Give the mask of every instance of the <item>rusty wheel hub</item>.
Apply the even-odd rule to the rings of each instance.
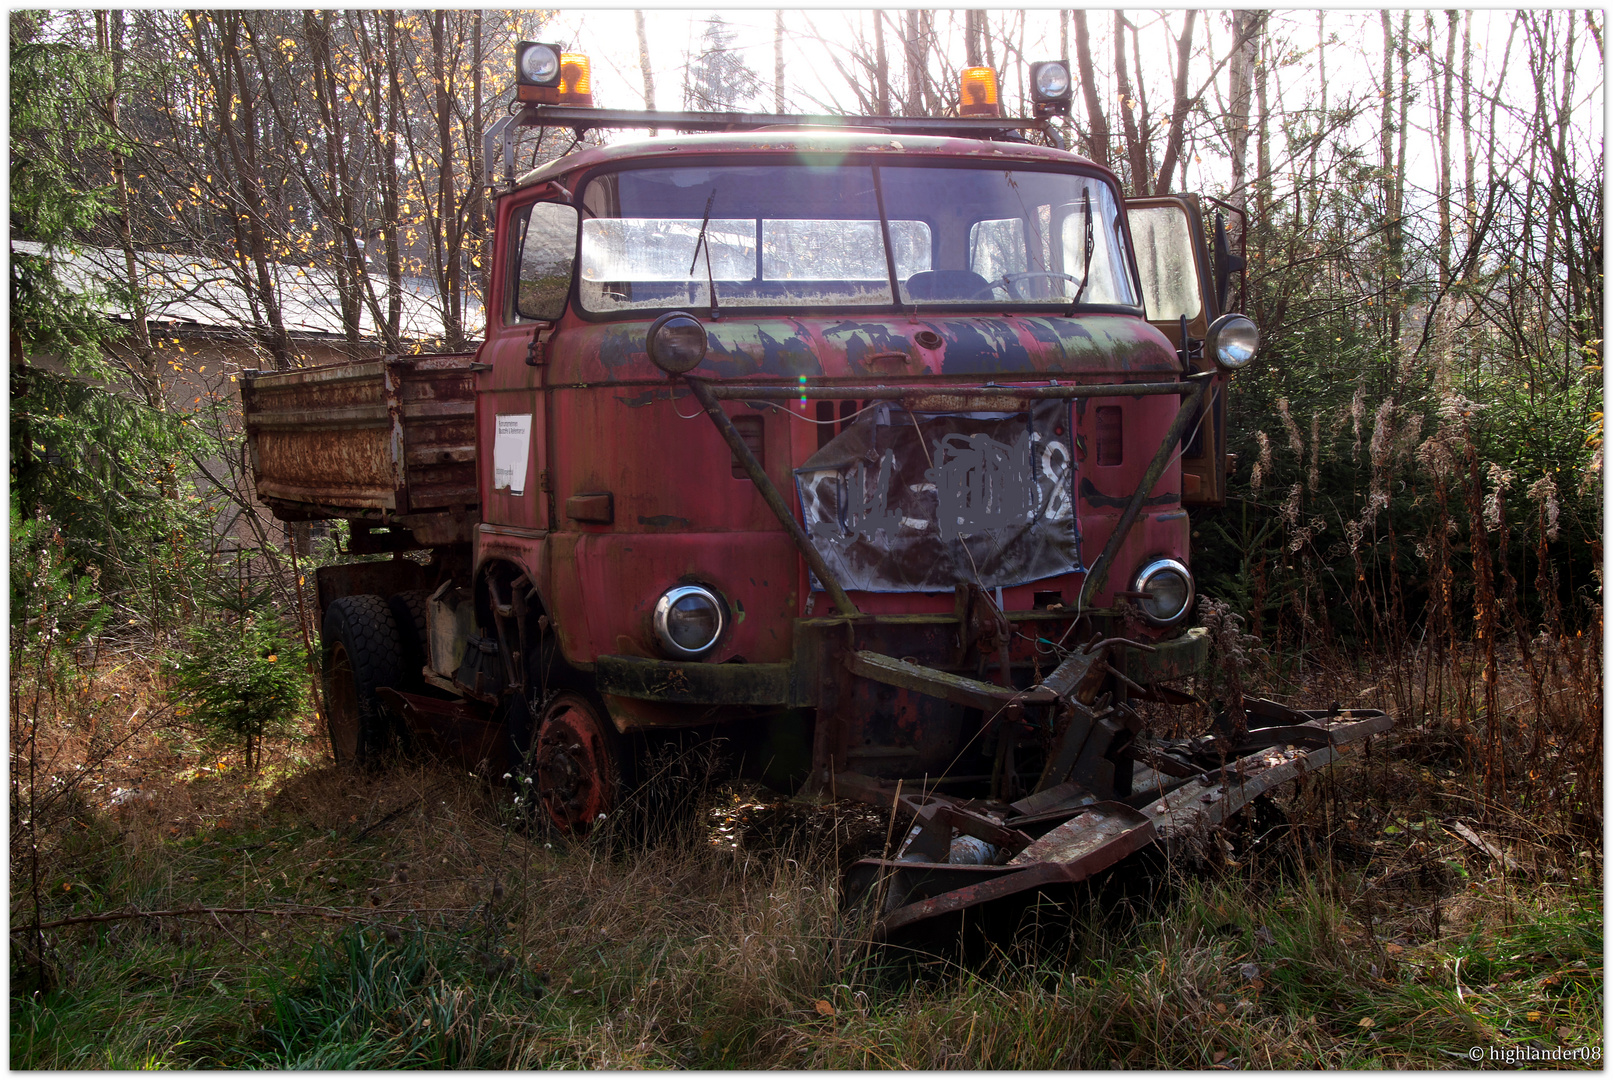
[[[619,778],[612,731],[606,729],[607,722],[585,698],[575,694],[562,694],[545,709],[538,733],[535,760],[538,795],[553,820],[560,828],[585,833],[599,818],[609,813],[615,802]]]

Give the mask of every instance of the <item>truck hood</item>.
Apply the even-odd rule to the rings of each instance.
[[[732,317],[706,321],[708,354],[693,374],[708,378],[858,378],[890,383],[918,377],[951,376],[966,378],[1100,377],[1109,382],[1129,375],[1162,376],[1180,372],[1176,350],[1160,332],[1138,317],[1098,314],[1075,317],[1009,316],[844,318]],[[566,348],[553,358],[551,382],[601,383],[665,378],[646,353],[646,321],[575,324],[566,328]]]

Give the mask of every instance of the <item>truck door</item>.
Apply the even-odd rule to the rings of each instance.
[[[574,271],[578,213],[569,203],[518,198],[502,205],[497,222],[500,236],[488,299],[488,334],[477,359],[488,366],[478,386],[479,445],[486,458],[478,468],[483,520],[490,524],[530,529],[551,528],[548,492],[542,490],[546,469],[546,412],[543,400],[546,341],[565,310]],[[530,194],[547,195],[551,189],[542,189]]]
[[[1186,332],[1193,350],[1202,342],[1210,323],[1221,314],[1212,282],[1212,268],[1198,196],[1190,194],[1127,199],[1128,217],[1141,280],[1146,318],[1180,349],[1182,345],[1182,319],[1186,318]],[[1225,385],[1207,401],[1202,417],[1188,430],[1181,459],[1184,505],[1220,505],[1225,501],[1227,456],[1225,422]],[[1191,351],[1193,366],[1201,371],[1213,368],[1213,362]]]

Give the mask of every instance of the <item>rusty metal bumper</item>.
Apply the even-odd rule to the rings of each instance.
[[[1197,847],[1208,832],[1259,795],[1327,766],[1357,743],[1392,726],[1391,718],[1379,710],[1342,710],[1334,714],[1305,713],[1306,723],[1250,731],[1239,747],[1270,740],[1270,744],[1216,768],[1176,782],[1162,777],[1158,786],[1127,801],[1097,801],[1074,785],[1050,789],[1001,808],[934,795],[886,793],[858,777],[837,777],[842,792],[851,791],[865,801],[878,802],[911,816],[916,822],[896,858],[859,860],[846,874],[846,892],[852,903],[871,903],[877,911],[872,934],[877,939],[914,924],[1035,889],[1080,882],[1152,843],[1163,843],[1168,851]],[[962,836],[995,845],[998,858],[985,865],[947,862],[945,855]]]
[[[1140,650],[1120,650],[1118,657],[1112,661],[1125,677],[1138,684],[1166,683],[1185,678],[1201,672],[1209,659],[1210,637],[1206,627],[1193,627],[1179,638],[1151,643],[1154,652],[1144,652]]]
[[[913,680],[935,684],[930,692],[916,682],[911,688],[983,708],[989,700],[1010,696],[1027,704],[1043,703],[1034,691],[1010,692],[949,673],[957,665],[957,635],[962,622],[947,615],[898,616],[820,617],[795,621],[795,658],[783,663],[708,663],[657,660],[623,655],[601,655],[592,670],[599,692],[617,697],[670,704],[812,707],[819,704],[820,682],[828,652],[844,653],[845,677],[872,677],[886,682],[900,680],[905,668],[913,668]],[[1193,627],[1178,638],[1152,643],[1153,652],[1122,650],[1114,660],[1122,674],[1137,683],[1167,682],[1200,673],[1209,656],[1209,636],[1203,627]],[[1009,620],[1026,632],[1053,633],[1064,624],[1040,611],[1010,614]],[[926,657],[926,664],[913,664],[894,657]],[[1029,669],[1030,665],[1015,658],[1015,667]]]

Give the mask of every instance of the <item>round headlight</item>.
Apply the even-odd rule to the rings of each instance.
[[[1225,370],[1236,370],[1245,366],[1253,359],[1259,343],[1259,331],[1253,321],[1241,314],[1228,313],[1215,320],[1207,330],[1203,351]]]
[[[1190,572],[1184,564],[1175,559],[1161,558],[1149,562],[1138,573],[1133,588],[1135,592],[1149,594],[1138,601],[1145,619],[1155,625],[1163,626],[1175,623],[1188,613],[1195,595],[1193,580]]]
[[[693,316],[683,312],[669,312],[656,319],[648,329],[646,349],[653,363],[668,374],[683,374],[697,367],[705,356],[707,345],[707,334],[702,324]]]
[[[528,45],[520,54],[518,64],[520,77],[528,82],[542,85],[552,83],[558,78],[560,67],[560,53],[549,45],[533,43]]]
[[[696,585],[680,585],[668,590],[657,602],[653,618],[655,632],[664,650],[676,659],[694,658],[710,650],[722,633],[725,623],[725,608],[714,592],[705,587]]]
[[[1034,79],[1034,93],[1041,99],[1049,100],[1062,98],[1070,91],[1071,81],[1068,69],[1059,63],[1044,63],[1038,67]]]

